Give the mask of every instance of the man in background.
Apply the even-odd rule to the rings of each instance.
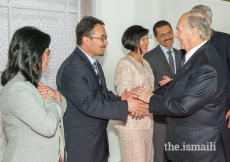
[[[179,51],[176,49],[172,47],[172,46],[174,42],[174,34],[170,24],[166,21],[165,20],[161,20],[156,23],[153,27],[153,31],[155,40],[160,43],[159,44],[159,45],[150,51],[146,53],[143,57],[148,61],[152,69],[154,75],[155,81],[154,85],[156,90],[157,89],[159,88],[161,83],[165,77],[173,78],[176,73],[178,68],[179,68],[181,56]],[[167,162],[169,158],[167,158],[164,150],[164,146],[166,130],[166,117],[161,115],[158,115],[154,114],[154,132],[153,136],[154,152],[154,162]]]
[[[227,84],[226,85],[226,107],[225,111],[227,112],[226,118],[229,118],[230,116],[230,35],[226,33],[216,31],[212,30],[213,33],[210,39],[210,43],[213,45],[220,57],[223,65],[226,79]],[[203,5],[196,5],[198,6],[194,6],[191,11],[193,12],[197,12],[197,11],[203,14],[209,21],[211,27],[212,21],[212,13],[211,9],[207,6]],[[229,120],[228,128],[230,128],[230,122]],[[229,130],[230,132],[230,129]]]
[[[104,27],[104,23],[102,21],[90,16],[85,16],[78,24],[76,28],[77,46],[73,52],[62,64],[57,73],[57,85],[58,89],[65,97],[67,101],[67,109],[64,118],[64,126],[66,146],[67,156],[67,162],[108,162],[109,150],[107,131],[107,126],[109,119],[126,121],[128,112],[140,114],[143,114],[147,111],[148,105],[139,100],[133,99],[128,92],[124,91],[121,97],[116,95],[107,89],[103,71],[100,64],[96,59],[96,56],[103,56],[108,43],[107,38],[107,34]]]

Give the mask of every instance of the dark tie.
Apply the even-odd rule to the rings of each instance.
[[[101,82],[99,74],[99,70],[97,66],[97,62],[95,61],[93,65],[93,67],[99,82],[101,85]]]
[[[180,70],[182,68],[185,62],[185,53],[182,57],[180,64]]]
[[[174,63],[172,55],[172,51],[170,49],[167,53],[169,54],[169,64],[173,74],[175,74]]]

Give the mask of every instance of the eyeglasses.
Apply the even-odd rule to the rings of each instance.
[[[106,36],[98,37],[94,37],[90,36],[90,38],[97,39],[101,39],[103,43],[105,41],[106,41],[108,37]]]
[[[46,54],[50,55],[50,51],[52,50],[48,50],[43,53],[48,53]]]

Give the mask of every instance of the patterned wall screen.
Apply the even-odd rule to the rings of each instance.
[[[69,54],[73,51],[76,46],[76,42],[75,29],[77,24],[81,18],[85,15],[94,15],[94,1],[92,0],[30,0],[14,0],[10,1],[10,5],[8,0],[0,0],[0,62],[0,73],[5,69],[7,58],[7,51],[9,46],[10,40],[14,32],[19,28],[27,25],[34,26],[47,33],[51,36],[51,43],[50,47],[51,53],[51,57],[47,71],[44,74],[50,85],[54,88],[56,88],[55,80],[57,71],[60,65]]]
[[[8,0],[0,0],[0,3],[7,4],[8,2]]]
[[[12,0],[13,5],[19,5],[26,6],[30,7],[28,6],[34,7],[34,6],[42,8],[46,8],[51,9],[49,8],[61,9],[65,9],[66,0]]]

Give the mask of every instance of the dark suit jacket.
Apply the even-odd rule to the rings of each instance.
[[[213,34],[210,41],[212,45],[213,45],[220,57],[224,68],[226,80],[227,81],[226,90],[226,111],[230,110],[230,35],[225,33],[213,31]]]
[[[164,75],[168,76],[168,77],[172,78],[174,77],[168,62],[159,44],[158,46],[145,54],[144,54],[143,58],[147,60],[151,67],[154,75],[155,83],[154,82],[155,89],[159,88],[159,81],[161,81],[162,80]],[[181,56],[179,51],[173,48],[175,55],[176,70],[177,69],[178,69],[180,64]]]
[[[168,77],[172,78],[174,77],[172,71],[166,58],[159,44],[158,46],[153,49],[145,54],[144,54],[143,58],[147,60],[148,62],[149,63],[154,75],[154,85],[155,89],[158,89],[160,87],[159,82],[160,81],[162,80],[164,75],[168,76]],[[178,69],[180,64],[181,56],[180,52],[174,48],[173,48],[175,55],[176,70],[177,69]],[[157,116],[159,115],[154,114],[154,120],[155,122],[164,123],[166,122],[166,118],[162,116]]]
[[[103,88],[100,85],[92,65],[88,59],[81,50],[77,47],[74,51],[62,64],[57,75],[57,82],[58,90],[66,97],[67,103],[67,110],[64,119],[65,140],[66,142],[67,158],[68,162],[101,162],[104,156],[108,155],[109,153],[108,141],[106,127],[107,129],[108,119],[110,119],[126,121],[128,113],[128,106],[127,101],[121,101],[121,98],[117,96],[112,92],[107,90],[103,72],[99,62],[97,62]]]
[[[183,151],[183,154],[180,150],[176,151],[167,151],[168,158],[174,162],[193,162],[197,161],[202,162],[226,162],[225,157],[229,160],[230,151],[229,146],[229,139],[227,127],[227,123],[225,119],[225,86],[226,84],[224,71],[221,65],[221,60],[211,44],[207,42],[197,50],[194,54],[178,72],[171,83],[168,87],[164,95],[153,95],[150,100],[150,112],[151,112],[161,115],[166,115],[168,123],[167,125],[166,144],[178,145],[183,150],[183,146],[195,149],[193,145],[198,143],[201,148],[201,144],[206,145],[210,142],[215,145],[216,151]]]

